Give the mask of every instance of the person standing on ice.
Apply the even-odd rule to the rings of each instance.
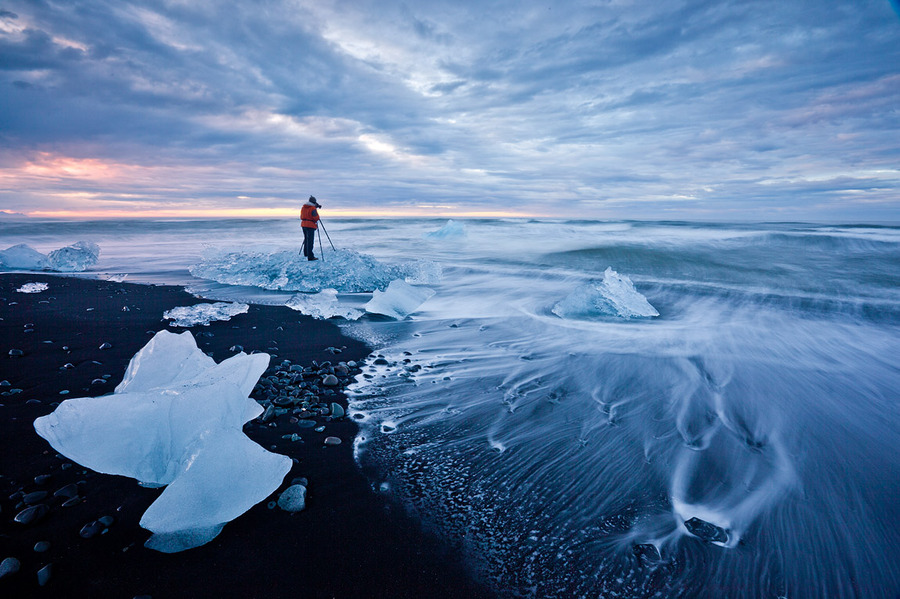
[[[318,260],[314,255],[314,244],[319,218],[317,211],[321,206],[317,201],[315,197],[311,195],[308,201],[301,207],[301,227],[304,235],[303,250],[303,254],[309,261]]]

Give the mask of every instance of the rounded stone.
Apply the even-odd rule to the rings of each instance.
[[[333,387],[339,385],[339,380],[336,376],[332,374],[327,374],[322,380],[322,385],[329,387]]]
[[[330,436],[325,438],[324,443],[325,445],[329,445],[333,446],[340,445],[342,441],[339,437]]]
[[[290,512],[298,512],[304,509],[307,489],[304,485],[297,484],[289,487],[280,495],[277,504],[282,510]]]
[[[20,570],[21,564],[19,560],[13,557],[7,557],[0,564],[0,579],[10,575],[14,574]]]
[[[50,543],[46,541],[40,541],[34,544],[33,550],[38,553],[44,553],[50,549]]]

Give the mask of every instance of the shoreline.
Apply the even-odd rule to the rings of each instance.
[[[461,558],[396,505],[374,492],[354,461],[352,447],[358,426],[347,418],[316,417],[325,432],[297,426],[296,414],[288,410],[265,423],[255,418],[243,431],[266,449],[292,457],[294,465],[275,494],[226,525],[218,537],[206,545],[175,554],[164,554],[142,547],[150,533],[137,525],[141,515],[162,490],[142,488],[133,479],[95,473],[60,457],[33,429],[32,422],[66,398],[109,394],[121,380],[129,360],[158,330],[191,331],[199,347],[219,362],[237,352],[232,346],[271,354],[270,367],[260,380],[276,374],[285,359],[309,372],[325,363],[360,361],[371,351],[364,343],[344,336],[333,322],[315,320],[283,306],[250,305],[249,312],[205,326],[171,327],[161,316],[166,309],[206,302],[177,287],[133,284],[48,274],[0,273],[0,380],[10,384],[0,388],[0,436],[4,440],[0,460],[0,560],[15,556],[22,569],[0,579],[0,592],[9,597],[193,597],[210,595],[252,597],[487,597],[492,595],[472,579]],[[298,476],[309,480],[307,507],[294,515],[268,505]],[[48,491],[42,502],[50,508],[45,517],[26,525],[12,520],[23,508],[23,494]],[[83,538],[78,531],[105,515],[115,522],[95,537]],[[53,492],[74,483],[82,500],[67,508]],[[315,389],[319,402],[348,406],[343,391]],[[28,282],[46,282],[48,290],[28,295],[15,290]],[[50,578],[39,587],[37,572],[49,564]],[[326,436],[340,437],[341,445],[324,446]],[[49,551],[34,551],[37,542],[49,542]],[[9,356],[11,349],[22,350],[23,356]]]

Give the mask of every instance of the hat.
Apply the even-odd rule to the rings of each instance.
[[[317,201],[315,197],[311,195],[308,201],[316,206],[320,206]]]

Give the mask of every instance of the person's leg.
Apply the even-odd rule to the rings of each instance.
[[[304,236],[304,254],[309,261],[315,258],[314,254],[314,250],[315,234],[316,230],[311,228],[303,228]]]

